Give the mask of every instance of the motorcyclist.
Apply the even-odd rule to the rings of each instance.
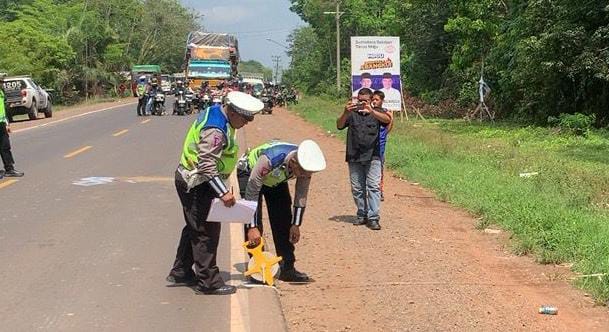
[[[151,80],[150,84],[150,88],[148,92],[148,96],[149,100],[147,104],[147,109],[146,111],[147,115],[153,114],[152,113],[152,108],[154,104],[154,98],[158,93],[162,93],[161,87],[160,87],[158,83],[158,79],[154,76]],[[163,102],[163,107],[164,105],[164,100]]]
[[[183,94],[186,94],[186,88],[183,81],[179,80],[176,83],[176,87],[175,94],[176,98],[178,96],[180,91],[182,91]]]
[[[175,114],[177,113],[178,105],[178,98],[181,92],[185,99],[187,92],[186,86],[185,88],[184,83],[181,79],[176,82],[175,93],[176,100],[174,101],[173,114]]]

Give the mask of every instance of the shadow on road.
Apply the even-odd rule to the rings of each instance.
[[[357,217],[352,215],[341,215],[337,216],[334,216],[329,218],[329,220],[339,222],[343,222],[353,224],[357,219]]]

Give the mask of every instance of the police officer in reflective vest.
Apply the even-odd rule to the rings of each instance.
[[[243,197],[247,200],[258,201],[258,209],[251,224],[246,226],[246,238],[253,244],[258,244],[262,231],[261,212],[262,197],[265,198],[277,256],[282,256],[280,280],[290,282],[309,282],[310,278],[304,273],[297,271],[294,266],[295,261],[294,246],[300,239],[300,227],[302,223],[311,177],[313,173],[324,170],[326,166],[325,158],[317,143],[311,140],[305,140],[299,145],[282,142],[272,142],[256,147],[240,159],[238,170],[239,182]],[[290,179],[296,179],[294,202],[293,206],[288,184]]]
[[[1,73],[0,76],[0,99],[0,156],[4,166],[4,170],[0,170],[0,179],[4,177],[22,177],[25,173],[15,170],[14,165],[14,160],[12,155],[9,134],[11,132],[6,113],[5,97],[3,89],[4,77]]]
[[[173,268],[166,279],[172,286],[194,285],[196,282],[195,293],[201,294],[227,295],[235,292],[237,288],[225,284],[220,275],[216,262],[216,256],[221,227],[220,223],[206,221],[213,198],[220,198],[226,207],[235,205],[235,199],[224,182],[235,168],[238,160],[238,146],[236,140],[235,131],[253,120],[255,114],[262,110],[263,104],[257,99],[241,92],[232,92],[227,96],[225,105],[212,106],[200,114],[187,133],[179,166],[175,174],[175,184],[182,205],[186,224],[182,231]]]
[[[140,116],[145,115],[145,109],[147,101],[146,94],[148,88],[147,84],[147,80],[146,76],[140,76],[138,80],[137,89],[136,91],[138,99],[137,111],[137,115]]]

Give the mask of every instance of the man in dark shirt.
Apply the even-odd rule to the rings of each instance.
[[[347,103],[342,114],[337,120],[337,129],[341,130],[348,127],[347,137],[346,160],[349,166],[352,193],[357,209],[357,220],[354,225],[367,225],[370,229],[377,230],[381,228],[379,222],[380,199],[381,163],[379,143],[380,125],[390,123],[391,117],[380,108],[373,108],[371,104],[372,92],[369,88],[363,88],[358,91],[357,101]]]

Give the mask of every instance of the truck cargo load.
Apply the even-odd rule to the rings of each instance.
[[[202,82],[208,82],[210,86],[215,86],[225,80],[229,80],[237,75],[237,68],[239,61],[239,54],[237,38],[233,35],[220,33],[211,33],[196,31],[190,33],[187,39],[185,62],[186,62],[185,75],[191,82],[194,89],[199,88]]]

